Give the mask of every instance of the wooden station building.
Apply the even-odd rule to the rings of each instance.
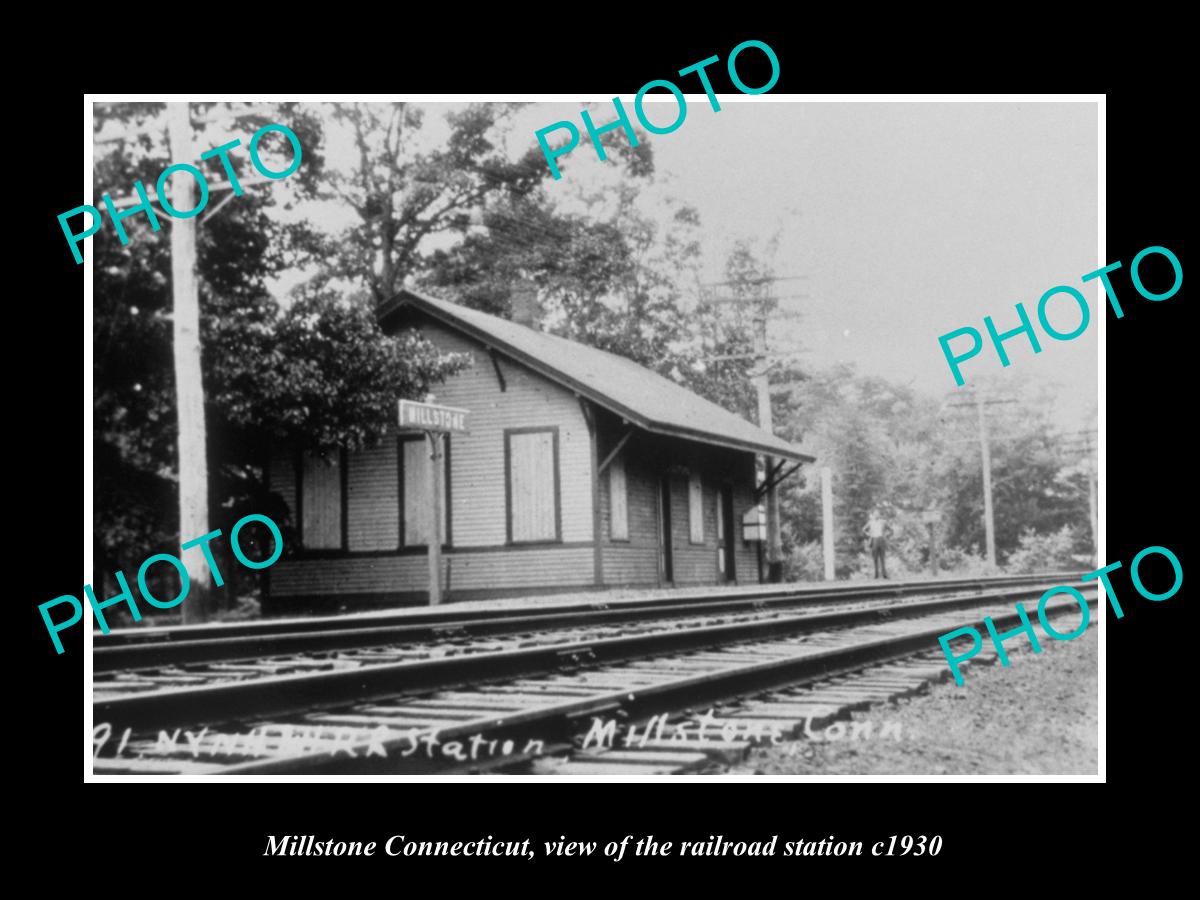
[[[469,354],[473,364],[436,387],[436,403],[469,410],[468,434],[447,435],[440,534],[443,548],[443,589],[450,600],[523,595],[610,586],[706,585],[760,581],[758,545],[744,540],[742,516],[756,505],[757,453],[793,466],[813,459],[798,448],[629,360],[513,321],[405,290],[378,310],[385,333],[413,326],[441,350]],[[426,442],[421,434],[396,431],[376,448],[326,458],[279,453],[269,468],[270,486],[289,504],[301,545],[270,570],[267,612],[419,604],[427,601],[429,519]]]

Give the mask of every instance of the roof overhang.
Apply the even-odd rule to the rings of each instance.
[[[403,290],[377,307],[376,317],[381,326],[405,307],[414,309],[466,334],[484,345],[513,359],[532,370],[619,416],[645,431],[728,448],[753,452],[798,462],[815,462],[815,457],[787,447],[740,440],[684,427],[650,420],[635,411],[624,406],[590,385],[583,383],[470,323],[429,304],[420,295]]]

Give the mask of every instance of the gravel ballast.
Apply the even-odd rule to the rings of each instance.
[[[977,665],[964,669],[965,684],[959,688],[950,680],[932,686],[927,693],[870,708],[837,725],[810,730],[813,737],[759,748],[729,774],[989,775],[993,774],[1096,775],[1098,766],[1098,656],[1096,627],[1070,642],[1044,640],[1040,655],[1023,646],[1008,648],[1011,666]]]

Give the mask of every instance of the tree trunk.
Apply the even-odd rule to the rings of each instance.
[[[200,317],[195,269],[196,253],[195,219],[172,218],[170,222],[173,289],[174,295],[174,357],[178,415],[180,537],[181,545],[208,533],[208,492],[204,398],[201,365]],[[181,554],[190,579],[190,591],[181,606],[183,623],[204,621],[207,617],[211,580],[207,563],[200,548],[195,547]],[[188,103],[168,104],[171,156],[175,163],[192,162],[194,155]],[[179,211],[191,210],[195,204],[193,180],[186,172],[180,172],[172,177],[172,205]]]

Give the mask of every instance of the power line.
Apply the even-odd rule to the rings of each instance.
[[[737,286],[749,284],[761,284],[770,282],[803,280],[807,279],[808,275],[794,275],[792,276],[775,276],[763,277],[755,279],[744,279],[714,282],[701,282],[702,286],[706,287],[725,286]]]

